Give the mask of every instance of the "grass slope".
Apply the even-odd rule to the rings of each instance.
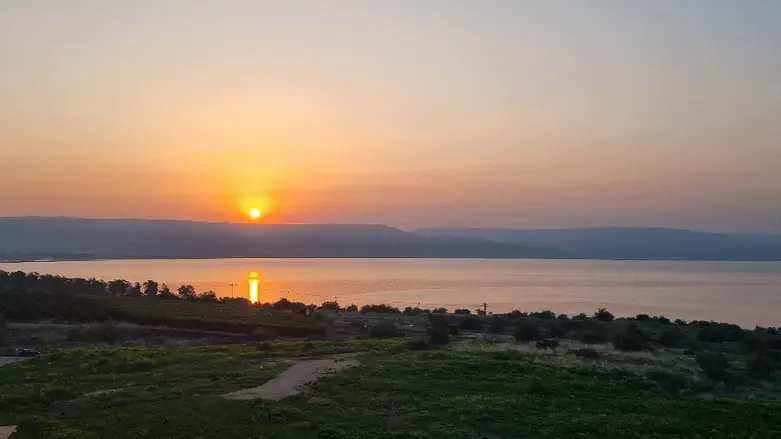
[[[537,439],[571,437],[633,438],[666,438],[671,437],[768,438],[781,437],[781,403],[715,398],[665,392],[643,374],[622,368],[596,367],[594,362],[573,358],[560,365],[545,355],[521,352],[499,352],[465,349],[409,351],[397,339],[330,343],[276,343],[268,350],[236,345],[172,349],[142,347],[60,351],[24,363],[3,367],[0,376],[0,423],[20,423],[18,438],[379,438],[498,438],[533,437]],[[348,351],[365,351],[363,365],[315,383],[314,390],[331,404],[313,405],[303,395],[276,403],[225,401],[218,394],[261,384],[277,374],[284,367],[262,362],[270,357],[309,356]],[[112,389],[122,390],[89,397],[85,393]]]

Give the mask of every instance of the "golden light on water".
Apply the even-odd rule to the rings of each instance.
[[[248,296],[250,303],[256,304],[259,300],[259,276],[257,272],[250,272],[248,280],[249,288],[249,294]]]

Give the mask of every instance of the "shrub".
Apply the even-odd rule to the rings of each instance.
[[[527,383],[526,389],[527,393],[535,395],[541,395],[549,392],[547,384],[539,377],[535,376]]]
[[[647,341],[645,335],[635,326],[631,325],[622,331],[616,333],[612,341],[614,348],[624,351],[641,351],[647,347]]]
[[[535,345],[537,348],[542,349],[555,349],[560,345],[560,341],[556,339],[544,339],[546,340],[537,341]]]
[[[741,340],[744,335],[743,329],[735,325],[718,324],[714,323],[708,323],[700,330],[697,337],[699,341],[715,343],[730,342],[736,342]]]
[[[728,369],[729,369],[729,363],[727,358],[722,354],[704,354],[698,356],[697,360],[701,369],[706,376],[716,382],[729,380],[730,376]]]
[[[208,302],[216,303],[218,300],[216,293],[213,291],[209,290],[200,294],[197,296],[197,300],[201,301]]]
[[[7,328],[7,323],[4,315],[0,315],[0,347],[6,347],[11,345],[11,339],[10,334]]]
[[[573,317],[574,320],[587,320],[588,318],[588,316],[584,313],[580,313]]]
[[[747,352],[754,352],[761,351],[765,350],[766,346],[764,338],[762,336],[755,333],[746,333],[741,341],[741,343]]]
[[[394,324],[390,322],[384,322],[373,326],[369,328],[369,338],[391,338],[399,336],[399,332]]]
[[[446,345],[450,343],[450,335],[448,325],[442,324],[438,324],[433,326],[428,329],[428,340],[431,345]]]
[[[495,334],[504,332],[504,322],[502,318],[498,317],[494,317],[490,320],[489,325],[489,332]]]
[[[608,311],[604,308],[599,308],[594,314],[594,318],[600,321],[607,322],[613,321],[615,318],[613,314]]]
[[[603,343],[610,340],[610,333],[605,325],[598,321],[591,320],[583,321],[583,328],[579,333],[577,338],[585,343],[592,344]]]
[[[343,311],[350,312],[357,312],[358,310],[358,309],[357,305],[353,304],[352,304],[343,309],[345,310]]]
[[[275,340],[280,336],[276,332],[267,328],[259,327],[255,329],[251,334],[251,338],[255,340]]]
[[[570,351],[577,357],[581,358],[592,359],[598,358],[602,355],[595,350],[591,348],[582,348]]]
[[[471,310],[467,309],[463,308],[465,309],[457,309],[453,312],[457,315],[469,315],[471,314]]]
[[[518,342],[527,342],[542,339],[539,328],[536,321],[532,320],[520,320],[515,328],[514,337]]]
[[[460,320],[458,324],[459,328],[463,330],[480,330],[480,331],[484,329],[483,324],[479,317],[471,315],[468,315]]]
[[[321,304],[322,305],[318,308],[322,310],[336,311],[340,311],[341,307],[337,301],[326,301]]]
[[[367,305],[361,306],[360,313],[389,313],[398,314],[402,312],[399,309],[390,305],[384,304]]]
[[[659,343],[666,347],[675,347],[683,337],[683,335],[680,328],[675,328],[666,330],[661,333],[659,337]]]
[[[404,344],[407,349],[412,350],[424,350],[429,349],[430,346],[426,339],[422,337],[413,337],[406,340]]]
[[[439,308],[435,308],[431,310],[432,313],[441,314],[446,314],[448,310],[446,309],[448,308],[440,307]]]
[[[764,354],[755,353],[748,357],[747,364],[748,372],[753,376],[760,378],[764,378],[772,374],[776,368],[774,361]]]
[[[417,306],[413,308],[414,307],[406,306],[402,312],[404,314],[411,315],[415,315],[420,314],[422,313],[422,309],[418,307]]]
[[[770,350],[765,351],[765,355],[776,363],[781,365],[781,350],[773,349],[768,349]]]
[[[680,326],[686,326],[687,324],[687,322],[685,320],[681,319],[676,319],[674,322],[675,325]]]
[[[651,380],[657,383],[662,388],[671,392],[678,392],[690,388],[692,383],[690,379],[687,376],[683,374],[660,369],[654,369],[646,372],[646,376]]]
[[[538,318],[546,320],[552,320],[556,318],[556,314],[552,311],[548,310],[543,310],[545,311],[532,313],[531,315]]]
[[[654,317],[652,320],[660,324],[665,325],[672,325],[673,323],[672,321],[664,316],[656,316],[658,317]]]
[[[449,325],[448,326],[448,330],[450,335],[455,336],[460,334],[460,329],[457,325],[451,324]]]
[[[634,318],[638,321],[642,322],[646,322],[650,321],[650,316],[647,314],[642,313],[640,314],[639,314]]]

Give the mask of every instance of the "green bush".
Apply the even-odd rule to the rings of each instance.
[[[647,347],[647,339],[641,330],[634,325],[630,325],[625,329],[615,334],[615,335],[612,341],[614,348],[624,351],[641,351]]]
[[[741,344],[745,349],[747,353],[764,351],[766,349],[766,345],[765,340],[763,336],[755,333],[749,333],[747,332],[741,341]]]
[[[722,354],[715,354],[712,353],[708,354],[703,354],[698,356],[697,359],[699,365],[702,371],[706,376],[714,381],[718,382],[720,381],[725,382],[729,381],[731,375],[728,370],[730,366],[727,357]]]
[[[484,328],[483,324],[479,317],[472,315],[468,315],[462,318],[461,318],[458,324],[459,328],[463,330],[473,330],[482,331]]]
[[[430,345],[423,337],[413,337],[406,340],[404,344],[407,349],[412,350],[424,350],[429,349]]]
[[[736,342],[742,340],[744,336],[744,332],[743,329],[735,325],[711,323],[705,322],[707,324],[699,331],[697,338],[700,341],[713,343],[732,342]]]
[[[450,343],[450,336],[449,329],[448,325],[444,324],[438,324],[433,326],[428,329],[428,340],[431,345],[446,345]]]
[[[607,322],[613,321],[615,318],[613,314],[608,311],[604,308],[599,308],[594,314],[594,318],[600,321]]]
[[[5,316],[2,314],[0,314],[0,347],[6,347],[11,345],[12,340],[9,332],[7,328],[7,322]]]
[[[601,355],[599,352],[591,348],[580,348],[569,352],[573,353],[576,357],[590,359],[595,359],[600,357]]]
[[[496,334],[504,332],[504,322],[502,318],[498,317],[494,317],[490,320],[488,330],[491,334],[492,333]]]
[[[747,367],[750,375],[760,378],[764,378],[772,374],[776,368],[776,363],[765,354],[755,353],[750,355],[747,361]]]
[[[384,322],[373,326],[369,328],[369,338],[392,338],[400,336],[399,332],[394,324],[390,322]]]
[[[678,392],[690,388],[692,384],[692,382],[687,376],[683,374],[660,369],[654,369],[646,372],[646,376],[651,380],[657,383],[662,389],[672,392]]]
[[[520,320],[515,328],[514,337],[518,342],[528,342],[532,341],[539,340],[543,338],[539,328],[537,324],[536,320]]]
[[[677,346],[679,342],[683,337],[681,330],[677,326],[673,329],[664,330],[660,335],[658,340],[660,344],[666,347],[673,347]]]
[[[611,339],[611,335],[606,325],[598,321],[592,320],[583,321],[583,327],[579,332],[577,336],[578,339],[585,343],[592,344],[603,343],[607,342]]]
[[[527,384],[526,389],[527,393],[535,395],[541,395],[545,394],[549,392],[548,385],[540,377],[534,376],[530,380]]]
[[[765,350],[765,355],[776,363],[776,364],[781,365],[781,350],[774,349],[770,349],[766,351]]]

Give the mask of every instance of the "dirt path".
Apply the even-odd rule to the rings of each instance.
[[[2,366],[22,361],[24,361],[30,358],[31,357],[0,357],[0,366]],[[1,439],[3,437],[1,436],[0,436]]]
[[[0,439],[6,439],[10,437],[16,430],[16,426],[0,426]]]
[[[262,399],[275,401],[299,394],[306,389],[308,384],[324,376],[329,375],[359,364],[359,360],[354,358],[362,353],[332,355],[328,357],[308,360],[300,360],[276,377],[258,387],[238,391],[222,395],[225,399],[236,400],[247,400]]]

